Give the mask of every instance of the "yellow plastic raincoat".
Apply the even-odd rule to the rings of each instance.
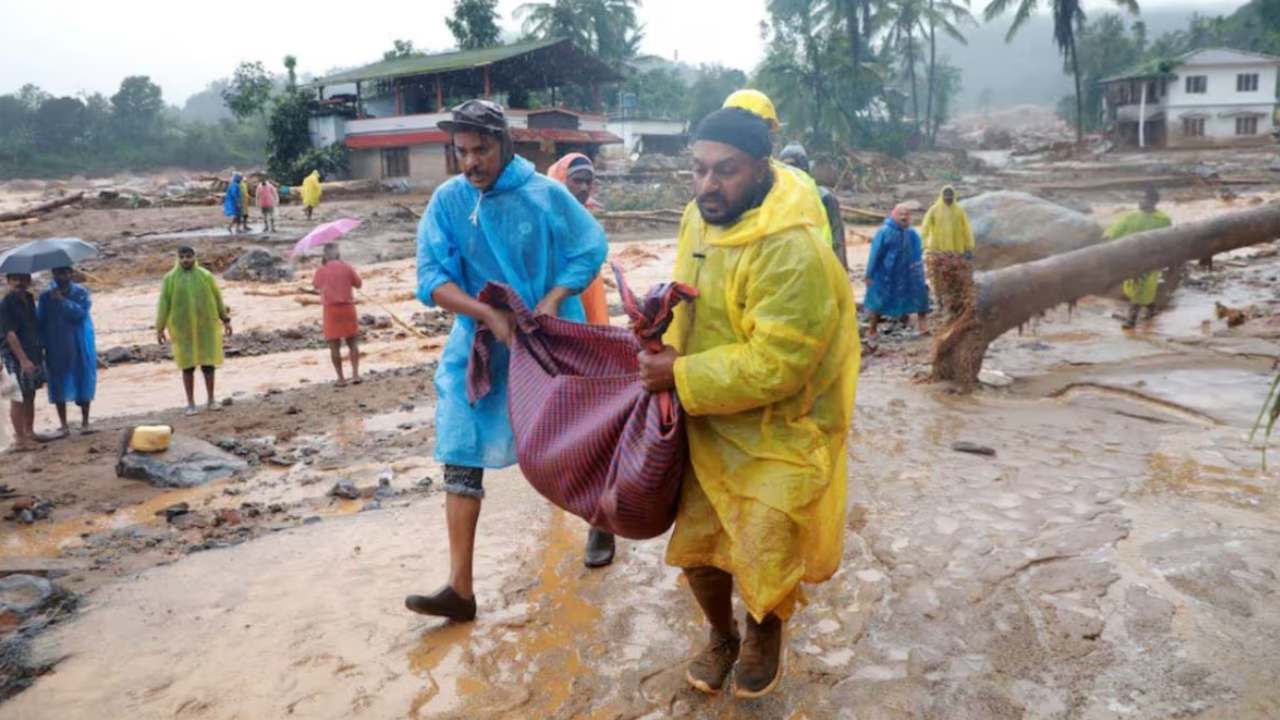
[[[1140,210],[1126,214],[1109,226],[1105,233],[1105,237],[1111,240],[1116,240],[1131,234],[1169,227],[1173,224],[1171,220],[1164,212],[1156,211],[1149,213]],[[1122,288],[1124,293],[1131,303],[1141,306],[1149,306],[1155,302],[1161,277],[1160,271],[1151,271],[1125,281]]]
[[[155,326],[157,331],[167,329],[175,361],[179,368],[185,370],[200,366],[220,367],[224,359],[222,322],[230,318],[215,279],[209,271],[197,265],[187,272],[178,264],[165,276],[158,305]]]
[[[771,612],[786,620],[803,599],[800,582],[823,582],[836,571],[842,552],[847,481],[846,441],[852,416],[860,357],[854,302],[847,277],[822,234],[828,223],[815,191],[790,172],[775,170],[775,184],[763,203],[727,228],[706,225],[693,202],[686,208],[680,230],[674,279],[697,287],[700,295],[692,309],[682,304],[665,339],[681,353],[674,370],[678,396],[686,412],[690,458],[666,562],[679,567],[713,566],[733,574],[748,610],[759,620]]]
[[[954,188],[948,186],[943,188],[934,204],[928,210],[921,224],[920,232],[926,251],[959,254],[975,251],[975,241],[966,212],[959,204],[958,199],[948,206],[944,201],[942,196],[949,188],[954,194]]]
[[[319,171],[311,171],[313,172],[304,179],[301,189],[301,198],[304,206],[315,208],[319,205],[322,193]]]

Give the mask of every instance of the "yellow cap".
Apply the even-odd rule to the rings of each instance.
[[[735,107],[746,110],[755,114],[768,122],[772,130],[776,132],[781,128],[774,105],[767,95],[757,90],[751,89],[741,89],[730,94],[723,104],[723,108]]]

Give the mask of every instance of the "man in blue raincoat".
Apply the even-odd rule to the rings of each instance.
[[[75,403],[81,410],[81,433],[89,431],[90,405],[95,396],[97,373],[97,359],[93,323],[90,315],[91,301],[88,290],[72,281],[71,267],[60,267],[52,270],[53,285],[39,295],[36,309],[40,333],[45,350],[47,389],[49,401],[55,405],[60,423],[59,436],[68,435],[67,402]]]
[[[874,237],[866,267],[864,306],[870,315],[867,338],[870,344],[876,340],[879,321],[883,317],[899,318],[917,314],[920,334],[927,334],[927,316],[931,309],[927,285],[924,274],[922,242],[916,230],[911,227],[911,210],[906,204],[899,204]]]
[[[586,315],[578,295],[595,278],[607,252],[604,230],[564,186],[536,173],[532,163],[514,154],[504,110],[496,103],[472,99],[453,109],[452,119],[438,124],[450,136],[462,173],[436,189],[419,227],[417,252],[418,298],[429,307],[439,306],[455,313],[455,321],[435,376],[437,396],[435,459],[443,464],[451,565],[449,583],[431,595],[410,595],[405,605],[414,612],[462,621],[474,620],[476,605],[472,584],[474,538],[484,492],[482,484],[484,469],[509,467],[517,461],[507,406],[507,348],[514,334],[512,316],[475,299],[489,280],[511,286],[535,312],[583,322]],[[480,324],[491,330],[502,345],[492,348],[492,392],[472,406],[466,394],[466,371],[475,333]]]

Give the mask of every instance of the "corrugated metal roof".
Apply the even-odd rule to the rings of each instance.
[[[572,45],[572,41],[562,38],[518,43],[474,50],[458,51],[430,55],[400,58],[379,62],[312,81],[308,87],[340,85],[354,83],[358,81],[383,80],[402,77],[437,74],[491,65],[566,43]],[[595,60],[603,66],[602,62],[593,56],[574,47],[576,51]],[[612,73],[606,66],[604,71]]]

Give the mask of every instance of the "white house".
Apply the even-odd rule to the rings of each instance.
[[[1104,117],[1110,126],[1113,138],[1122,145],[1138,147],[1187,147],[1270,142],[1270,130],[1275,126],[1277,81],[1280,58],[1232,49],[1215,48],[1194,51],[1171,60],[1150,62],[1121,75],[1100,81],[1104,91]]]

